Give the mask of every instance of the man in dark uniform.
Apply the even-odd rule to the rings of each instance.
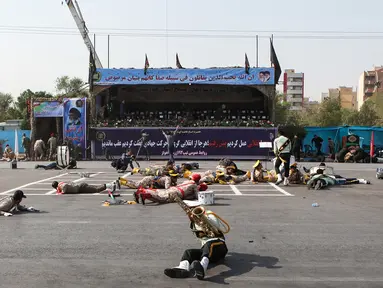
[[[138,151],[136,156],[138,157],[139,154],[142,149],[144,149],[146,154],[146,160],[149,161],[150,161],[150,154],[148,149],[147,144],[149,140],[149,135],[144,129],[142,130],[141,131],[141,139],[140,137],[139,142],[141,142],[141,144]]]
[[[175,148],[174,143],[176,134],[178,130],[179,126],[178,125],[174,131],[169,131],[165,132],[164,130],[161,130],[166,139],[168,146],[169,162],[170,160],[173,164],[174,162],[174,152]]]

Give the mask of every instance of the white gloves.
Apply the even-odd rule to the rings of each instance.
[[[27,208],[27,211],[32,212],[36,212],[39,211],[34,208],[34,207],[31,207]]]
[[[13,216],[13,214],[6,212],[4,214],[5,217]]]

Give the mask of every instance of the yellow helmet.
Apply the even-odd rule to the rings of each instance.
[[[186,170],[183,175],[184,178],[188,179],[192,174],[192,172],[188,170]]]
[[[253,168],[257,168],[261,163],[258,159],[253,166]]]

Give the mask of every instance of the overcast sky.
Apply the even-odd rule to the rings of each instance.
[[[244,53],[247,53],[251,66],[255,65],[255,38],[248,36],[260,35],[259,54],[260,66],[270,67],[268,38],[273,32],[275,47],[283,70],[291,68],[304,73],[306,78],[305,95],[315,100],[320,99],[320,94],[330,88],[341,86],[357,86],[359,76],[363,71],[383,63],[383,33],[366,33],[383,31],[382,22],[383,1],[331,0],[312,1],[304,0],[276,0],[272,1],[240,0],[235,1],[219,0],[195,0],[191,1],[171,0],[147,0],[143,1],[121,0],[78,0],[82,12],[90,32],[97,35],[96,48],[104,67],[108,66],[107,35],[111,33],[110,67],[129,67],[144,68],[144,54],[147,53],[151,67],[175,66],[175,52],[179,53],[183,67],[244,66]],[[87,81],[89,54],[66,4],[62,5],[61,0],[0,0],[0,92],[11,93],[16,97],[22,91],[29,88],[34,91],[43,90],[53,92],[55,79],[61,75],[77,76]],[[316,33],[312,31],[362,32],[358,34]],[[223,30],[210,32],[195,30]],[[341,39],[345,36],[358,39]],[[165,37],[167,28],[169,37]],[[247,38],[238,38],[240,34]],[[251,31],[240,33],[235,31]]]

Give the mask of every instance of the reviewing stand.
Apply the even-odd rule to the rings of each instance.
[[[270,160],[271,162],[272,156],[271,158],[270,153],[273,153],[272,149],[273,147],[273,143],[271,142],[259,142],[259,147],[262,149],[268,149],[267,157],[265,163],[266,161],[265,166],[266,171],[268,168],[267,169],[267,164]]]

